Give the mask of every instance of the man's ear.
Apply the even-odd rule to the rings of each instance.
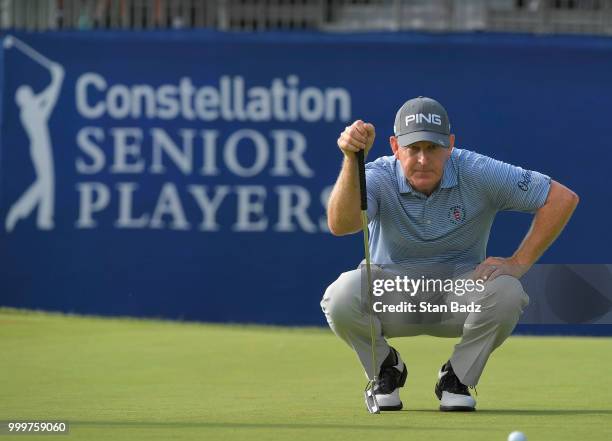
[[[399,159],[398,155],[399,145],[395,136],[390,136],[389,140],[392,152],[397,159]]]
[[[450,134],[449,137],[449,146],[447,154],[447,157],[451,157],[450,156],[454,147],[455,140],[455,136],[454,134]]]

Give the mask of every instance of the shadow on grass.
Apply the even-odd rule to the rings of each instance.
[[[136,428],[156,428],[163,429],[214,428],[225,429],[229,428],[240,429],[292,429],[325,430],[331,429],[354,430],[395,431],[400,431],[408,429],[414,430],[448,432],[449,428],[422,426],[418,426],[411,424],[397,426],[367,425],[343,424],[326,424],[315,421],[311,424],[299,423],[294,424],[286,423],[252,423],[230,422],[150,422],[141,421],[139,422],[117,421],[70,421],[71,427],[86,426]],[[480,430],[490,430],[485,428],[480,429],[467,428],[453,428],[454,431],[461,431],[472,432]]]
[[[342,424],[326,424],[314,420],[312,424],[302,423],[262,423],[220,422],[209,421],[193,422],[125,421],[69,421],[72,426],[90,426],[136,428],[176,428],[180,429],[197,428],[212,428],[265,429],[293,429],[324,430],[333,429],[354,430],[399,431],[407,429],[435,432],[447,432],[450,428],[444,427],[419,426],[414,420],[406,420],[407,424],[403,425],[386,426],[377,424],[368,425]],[[487,409],[474,412],[468,412],[461,414],[469,418],[478,417],[478,415],[491,416],[564,416],[599,415],[612,415],[612,409],[594,409],[590,410],[584,409],[534,410],[506,409]],[[441,412],[435,409],[407,409],[400,412],[384,412],[385,417],[393,414],[405,417],[409,414],[424,413],[435,413],[443,415],[450,414],[458,414],[451,412]],[[490,430],[490,428],[478,428],[472,426],[468,427],[454,427],[452,431],[464,431],[469,432]],[[385,421],[381,419],[376,422]]]
[[[569,416],[592,415],[612,415],[612,409],[541,409],[537,410],[513,409],[484,409],[473,412],[441,412],[436,409],[405,409],[398,413],[422,413],[459,414],[473,415],[502,416],[506,415],[511,416]]]

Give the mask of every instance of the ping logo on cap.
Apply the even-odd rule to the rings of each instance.
[[[405,117],[405,124],[407,127],[411,122],[422,123],[424,119],[424,121],[431,124],[442,125],[441,115],[429,113],[428,114],[418,113],[416,114],[410,114]]]

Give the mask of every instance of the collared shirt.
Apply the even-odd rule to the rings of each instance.
[[[514,166],[468,150],[455,148],[445,165],[440,185],[429,197],[412,188],[406,178],[400,163],[394,156],[381,157],[366,165],[370,246],[372,262],[378,264],[419,265],[424,264],[475,265],[484,260],[491,227],[497,212],[507,210],[533,213],[545,203],[550,187],[551,178],[546,175]]]

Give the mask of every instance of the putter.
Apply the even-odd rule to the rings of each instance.
[[[367,383],[364,393],[365,402],[368,412],[372,414],[380,414],[380,409],[373,390],[378,381],[378,375],[376,371],[377,364],[377,360],[375,348],[375,341],[374,324],[372,314],[372,283],[370,263],[369,240],[369,236],[367,212],[367,198],[365,168],[365,157],[364,150],[360,150],[357,154],[361,207],[361,218],[364,241],[367,279],[367,287],[369,311],[369,320],[371,341],[372,359],[372,367],[371,380]]]

